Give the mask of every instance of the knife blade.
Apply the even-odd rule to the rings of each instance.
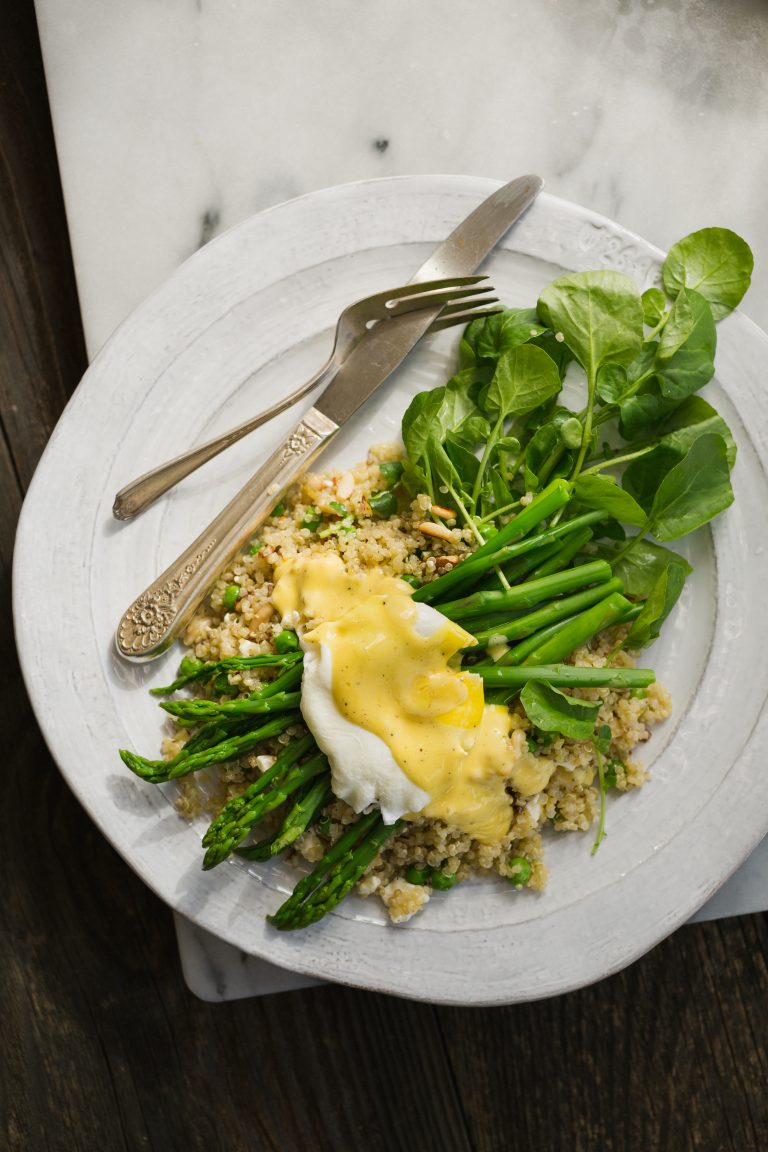
[[[355,348],[320,397],[285,440],[206,529],[129,607],[119,622],[115,638],[117,652],[128,660],[145,661],[156,658],[176,640],[220,571],[247,542],[276,505],[282,492],[303,473],[354,413],[393,372],[425,333],[441,309],[431,308],[393,318],[375,326]],[[506,184],[481,203],[443,242],[409,282],[418,283],[432,279],[471,274],[536,197],[544,182],[537,176],[524,176]]]

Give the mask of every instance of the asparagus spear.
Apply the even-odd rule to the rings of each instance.
[[[429,602],[442,600],[449,592],[454,594],[474,585],[475,581],[491,569],[530,552],[592,524],[605,519],[607,515],[601,511],[587,513],[512,544],[506,546],[493,555],[482,554],[480,549],[469,555],[452,569],[428,584],[422,585],[414,594],[414,599]]]
[[[555,600],[532,612],[509,621],[478,631],[470,624],[474,636],[480,646],[485,647],[497,637],[509,640],[529,636],[554,623],[562,621],[602,600],[611,593],[624,591],[621,579],[615,578],[606,583],[598,585],[564,598]]]
[[[231,657],[213,662],[196,661],[187,657],[181,663],[178,677],[168,686],[149,689],[152,695],[169,695],[190,683],[199,680],[210,680],[220,674],[262,667],[288,667],[302,659],[303,653],[293,652],[281,655],[265,654],[249,657]]]
[[[543,557],[541,563],[530,572],[530,579],[540,578],[564,569],[569,565],[593,535],[592,528],[584,527],[567,538],[565,543],[561,545],[558,551],[549,556]]]
[[[248,698],[226,701],[200,700],[196,699],[162,702],[160,706],[167,712],[177,718],[194,722],[215,717],[225,717],[253,715],[284,711],[299,708],[301,696],[300,692],[274,694],[265,698],[261,693]]]
[[[577,615],[558,621],[521,641],[502,656],[497,663],[503,666],[522,664],[528,656],[554,637],[558,636],[578,619]],[[642,609],[643,604],[633,604],[621,617],[622,624],[636,618]],[[565,652],[556,658],[563,659],[571,653]],[[583,639],[580,643],[587,642]],[[609,586],[605,584],[604,589]]]
[[[384,825],[380,812],[374,811],[362,817],[331,847],[312,872],[298,883],[292,894],[268,920],[280,930],[291,930],[305,927],[317,921],[341,902],[379,852],[385,841],[402,827],[403,820],[391,825]]]
[[[208,844],[202,866],[204,870],[209,870],[224,860],[234,848],[242,842],[255,824],[270,812],[281,806],[295,792],[320,775],[327,779],[328,761],[321,752],[303,763],[293,766],[254,795],[250,795],[245,803],[232,818],[218,827],[215,836],[211,837],[210,828],[203,843]]]
[[[504,526],[495,535],[472,554],[471,560],[476,565],[486,560],[486,565],[478,570],[484,571],[500,562],[501,558],[491,561],[502,549],[525,536],[544,520],[566,504],[570,498],[572,488],[566,481],[556,480],[535,497],[530,504]],[[416,590],[413,598],[417,601],[430,602],[462,582],[468,573],[463,567],[470,561],[465,560],[436,580]]]
[[[558,632],[543,640],[527,655],[524,661],[525,665],[538,665],[554,663],[564,659],[577,648],[586,642],[599,632],[625,618],[632,609],[633,605],[618,592],[613,592],[597,604],[576,616]]]
[[[563,546],[561,537],[553,539],[548,543],[523,555],[503,566],[502,571],[508,583],[514,584],[527,575],[532,579],[551,574],[566,568],[581,549],[591,538],[593,534],[589,526],[571,532]],[[503,587],[499,575],[495,572],[477,586],[477,591],[498,590]]]
[[[291,693],[287,690],[294,687],[302,681],[303,663],[299,662],[288,668],[281,676],[261,687],[246,698],[227,701],[216,701],[195,699],[176,701],[165,701],[160,703],[161,708],[180,720],[195,722],[216,717],[232,717],[278,711],[299,706],[300,693]]]
[[[271,837],[249,846],[236,848],[236,853],[244,858],[254,860],[265,860],[277,855],[296,841],[312,824],[318,814],[332,798],[333,794],[329,777],[319,776],[303,789],[285,817],[279,830]]]
[[[236,758],[268,739],[279,734],[291,725],[301,721],[300,713],[291,712],[282,714],[261,727],[231,736],[212,746],[198,750],[185,756],[179,756],[170,761],[159,760],[151,761],[122,748],[118,754],[129,769],[148,782],[159,783],[185,775],[215,763],[219,763]]]
[[[558,687],[585,688],[605,687],[624,689],[646,688],[655,682],[655,672],[650,669],[604,667],[605,668],[583,667],[558,663],[546,666],[525,665],[517,667],[501,667],[497,665],[475,665],[471,671],[480,675],[487,685],[520,691],[529,681],[539,681]]]
[[[464,598],[440,605],[440,611],[451,620],[461,620],[487,613],[497,613],[501,611],[512,611],[533,606],[554,597],[593,584],[606,583],[612,579],[612,569],[606,561],[599,560],[521,584],[516,585],[507,590],[496,592],[478,592]]]

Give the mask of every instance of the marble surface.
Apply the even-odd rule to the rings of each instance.
[[[768,328],[768,225],[763,206],[768,160],[764,144],[768,107],[768,10],[761,0],[580,0],[486,0],[479,6],[452,0],[327,0],[321,5],[304,0],[112,0],[35,0],[37,9],[88,350],[93,356],[117,324],[195,249],[253,212],[317,188],[374,176],[440,172],[468,173],[506,179],[525,171],[539,172],[552,192],[610,216],[663,248],[695,228],[720,223],[742,233],[754,248],[757,272],[743,311]],[[184,972],[191,989],[209,1000],[298,986],[296,978],[235,954],[189,926],[179,929]],[[765,843],[698,916],[734,914],[768,906],[768,847]]]

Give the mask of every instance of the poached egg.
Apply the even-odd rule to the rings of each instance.
[[[428,605],[412,602],[412,588],[404,581],[375,571],[348,573],[340,557],[332,553],[294,556],[276,567],[273,601],[286,626],[296,627],[304,653],[301,707],[305,722],[331,763],[333,792],[358,812],[379,805],[386,823],[423,814],[462,829],[480,842],[497,843],[511,827],[511,807],[506,785],[515,765],[510,739],[511,718],[507,707],[484,704],[482,678],[452,666],[459,651],[475,642],[469,633]]]

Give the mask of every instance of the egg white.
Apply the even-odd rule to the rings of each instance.
[[[405,814],[419,812],[430,802],[431,796],[412,782],[397,763],[385,742],[375,734],[349,721],[339,710],[334,700],[332,686],[332,652],[327,644],[307,643],[301,640],[304,658],[301,704],[302,713],[318,745],[327,756],[331,766],[333,792],[359,813],[374,805],[379,806],[385,823],[389,825]],[[437,631],[445,621],[446,617],[428,605],[417,602],[413,628],[418,635],[427,638]]]

